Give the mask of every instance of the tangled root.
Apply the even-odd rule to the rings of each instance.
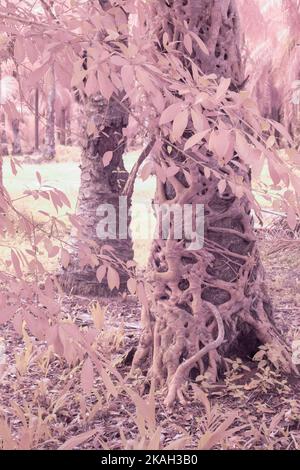
[[[195,364],[203,357],[210,352],[215,350],[221,345],[224,340],[224,336],[225,334],[223,321],[217,309],[214,305],[207,302],[206,304],[213,314],[216,320],[218,328],[218,335],[216,339],[210,343],[205,346],[186,361],[180,364],[175,373],[170,383],[167,396],[165,400],[165,404],[168,408],[172,406],[175,401],[177,397],[183,405],[185,401],[181,389],[182,385],[188,377],[190,371]],[[212,363],[210,365],[215,371],[217,367],[214,356],[212,356]]]

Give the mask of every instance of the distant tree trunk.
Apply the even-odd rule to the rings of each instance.
[[[192,371],[202,374],[208,370],[212,381],[216,380],[219,372],[224,368],[226,357],[238,356],[243,358],[252,357],[260,344],[270,343],[276,349],[278,360],[288,372],[293,369],[286,345],[274,325],[271,304],[264,282],[265,276],[258,251],[251,213],[251,205],[246,193],[240,199],[233,193],[228,183],[224,192],[220,193],[218,186],[219,179],[211,172],[210,176],[204,174],[203,167],[190,159],[186,159],[183,153],[174,148],[170,155],[179,165],[183,163],[190,173],[192,182],[188,182],[181,171],[164,183],[157,179],[156,203],[169,205],[200,204],[204,205],[204,245],[202,249],[188,250],[189,239],[176,240],[172,235],[174,228],[174,219],[171,223],[167,240],[159,239],[154,241],[149,263],[149,279],[153,283],[155,303],[152,313],[144,309],[143,333],[132,367],[148,367],[146,359],[149,355],[153,359],[150,374],[155,380],[157,387],[167,383],[169,391],[166,402],[170,406],[178,396],[182,400],[181,387]],[[158,0],[153,18],[157,25],[159,38],[168,33],[170,42],[182,47],[185,28],[184,21],[207,45],[211,55],[207,56],[198,48],[192,58],[204,72],[232,78],[232,87],[236,88],[243,80],[239,47],[239,21],[234,0],[215,1],[195,0],[166,2]],[[214,155],[203,145],[201,149],[206,167],[222,172],[233,178],[237,174],[250,189],[249,171],[242,165],[229,164],[225,167],[220,165]],[[240,161],[237,155],[235,161]]]
[[[54,65],[51,68],[51,81],[50,88],[48,92],[47,102],[46,121],[45,140],[45,144],[43,153],[43,157],[48,160],[52,160],[56,155],[55,140],[55,105],[56,93],[55,78]]]
[[[61,118],[59,134],[60,138],[60,144],[62,145],[66,145],[66,111],[64,107],[61,111]]]
[[[20,123],[19,119],[13,119],[12,122],[13,139],[12,146],[12,154],[15,155],[21,155],[22,153],[21,143],[20,134]]]
[[[39,91],[38,86],[35,90],[35,151],[38,152],[39,150]]]
[[[82,154],[81,171],[81,177],[76,214],[82,219],[82,237],[78,238],[77,234],[71,234],[71,241],[76,247],[72,254],[70,266],[59,274],[59,279],[62,286],[67,292],[83,295],[112,295],[106,282],[99,283],[96,277],[96,267],[87,266],[83,269],[80,263],[80,251],[84,249],[82,239],[86,238],[93,241],[97,253],[104,244],[114,247],[116,255],[125,261],[133,258],[132,242],[130,238],[124,239],[116,239],[100,240],[96,234],[97,224],[101,219],[97,214],[97,208],[102,204],[111,204],[115,209],[117,217],[117,234],[119,226],[119,199],[127,179],[128,175],[124,167],[122,158],[125,148],[125,141],[122,130],[128,125],[128,114],[113,99],[108,103],[100,96],[89,98],[85,108],[86,122],[94,122],[98,130],[98,134],[92,137],[86,136]],[[109,165],[104,167],[103,156],[106,152],[113,150],[113,157]],[[120,273],[121,282],[120,289],[125,290],[127,279],[126,274]],[[131,202],[127,200],[128,208]]]
[[[6,131],[6,123],[5,114],[3,113],[1,114],[0,131],[0,139],[1,155],[2,157],[5,156],[9,155],[8,146],[7,136]]]
[[[71,145],[73,144],[71,128],[71,121],[72,117],[71,112],[72,112],[70,108],[69,111],[67,115],[66,122],[66,145],[72,146]]]

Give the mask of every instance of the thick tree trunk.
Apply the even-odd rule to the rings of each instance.
[[[12,122],[13,139],[12,146],[12,154],[15,155],[21,155],[22,153],[21,143],[20,132],[20,122],[18,119],[14,119]]]
[[[122,97],[113,96],[108,102],[99,94],[88,99],[84,110],[86,127],[85,131],[81,167],[81,179],[76,213],[81,217],[82,223],[81,239],[76,233],[71,238],[71,243],[75,246],[69,267],[62,272],[59,277],[61,285],[66,291],[83,295],[99,295],[110,296],[126,289],[128,276],[125,271],[119,271],[120,279],[120,288],[110,291],[106,277],[100,284],[96,277],[97,266],[88,265],[83,268],[80,262],[80,251],[86,244],[87,239],[92,242],[94,251],[98,254],[103,245],[110,245],[117,257],[124,262],[132,260],[133,256],[132,240],[128,233],[128,227],[130,223],[130,217],[123,210],[120,215],[119,197],[124,188],[128,175],[123,163],[123,154],[126,147],[126,140],[122,132],[128,126],[128,113],[118,102]],[[116,218],[116,238],[100,239],[97,233],[97,226],[103,216],[97,215],[98,206],[111,204],[115,210]],[[127,234],[126,238],[119,239],[119,223],[127,228]],[[101,7],[106,10],[112,7],[111,2],[107,0],[98,0]],[[107,166],[103,159],[105,153],[113,151],[112,158]],[[88,129],[92,123],[92,128],[97,129],[90,138]],[[131,204],[131,197],[126,197],[128,211]],[[79,106],[79,118],[83,113]]]
[[[184,163],[190,174],[192,181],[188,183],[183,173],[179,172],[165,184],[157,179],[156,203],[169,205],[200,204],[204,205],[204,248],[188,251],[189,239],[174,240],[174,218],[171,223],[167,240],[158,239],[153,242],[149,265],[149,279],[154,289],[154,301],[153,312],[143,311],[144,324],[140,343],[133,362],[133,368],[145,366],[148,354],[152,357],[151,376],[155,379],[157,386],[168,385],[167,405],[171,405],[177,397],[183,398],[180,389],[193,369],[199,373],[209,372],[212,381],[216,380],[220,369],[224,368],[224,358],[232,356],[251,357],[260,344],[269,343],[274,346],[278,355],[277,360],[289,371],[292,367],[286,347],[275,326],[272,317],[272,306],[264,285],[264,272],[259,256],[251,213],[250,201],[245,194],[240,198],[236,197],[228,184],[223,194],[218,189],[219,179],[210,172],[210,176],[204,174],[203,167],[184,157],[183,153],[173,149],[171,156],[175,162]],[[234,0],[187,0],[184,6],[182,1],[171,1],[157,0],[155,17],[159,30],[158,37],[167,31],[170,41],[178,41],[178,48],[183,43],[184,19],[188,24],[190,29],[202,38],[211,53],[207,57],[200,51],[192,56],[204,73],[216,73],[220,76],[231,77],[234,89],[244,80],[239,51],[238,19]],[[242,165],[238,166],[233,163],[225,167],[229,178],[241,177],[244,185],[250,189],[249,171]],[[208,148],[202,146],[205,166],[219,172],[225,172]],[[241,162],[236,155],[235,162]]]
[[[60,282],[65,291],[75,294],[86,295],[113,295],[117,293],[116,289],[111,293],[105,280],[100,284],[96,277],[96,266],[86,266],[82,268],[79,258],[80,251],[84,245],[83,239],[90,239],[94,244],[94,249],[98,254],[102,245],[109,245],[114,249],[117,256],[124,261],[133,259],[132,238],[118,239],[119,219],[119,199],[127,179],[128,174],[124,167],[122,159],[125,147],[125,141],[122,130],[128,125],[128,113],[112,99],[108,104],[100,95],[89,99],[85,108],[87,124],[93,122],[97,129],[98,135],[91,137],[86,136],[86,140],[83,148],[81,168],[81,179],[76,213],[82,219],[82,236],[80,240],[74,233],[71,237],[71,242],[75,247],[69,267],[63,270],[59,277]],[[97,213],[97,208],[102,204],[110,204],[115,208],[117,224],[116,229],[117,239],[102,240],[98,238],[96,230],[101,218]],[[104,154],[109,151],[113,151],[113,157],[108,166],[104,166],[103,159]],[[120,272],[120,290],[125,290],[127,279],[127,274]],[[131,202],[127,200],[128,210]]]
[[[51,160],[55,157],[56,153],[55,142],[55,104],[56,94],[55,77],[54,68],[52,65],[51,76],[51,80],[50,89],[48,92],[47,102],[46,121],[45,140],[45,144],[43,152],[43,157],[47,160]]]

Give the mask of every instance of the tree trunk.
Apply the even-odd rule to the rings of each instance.
[[[3,113],[1,114],[0,131],[0,147],[1,157],[9,155],[7,140],[6,127],[6,123],[5,114]]]
[[[61,118],[59,134],[60,142],[61,145],[66,145],[66,110],[63,108],[61,111]]]
[[[51,71],[51,80],[50,89],[48,92],[47,104],[46,119],[45,142],[44,150],[43,153],[43,157],[47,160],[51,160],[55,157],[56,153],[55,142],[55,104],[56,94],[55,77],[54,66],[52,66]]]
[[[22,153],[21,143],[20,134],[20,123],[19,119],[13,119],[12,124],[13,137],[12,148],[12,154],[15,155],[21,155]]]
[[[156,204],[178,204],[183,208],[184,204],[204,204],[204,248],[192,251],[187,249],[190,239],[174,240],[174,218],[171,222],[167,239],[156,239],[153,243],[149,264],[149,279],[154,289],[154,312],[143,310],[143,331],[133,363],[133,369],[145,366],[147,356],[153,357],[150,372],[157,386],[168,385],[167,405],[171,405],[176,398],[183,400],[181,388],[192,372],[201,373],[208,372],[212,381],[216,380],[219,372],[225,367],[224,359],[231,356],[252,357],[260,344],[270,343],[276,350],[278,362],[290,371],[292,367],[285,343],[274,326],[271,303],[264,284],[264,271],[259,256],[252,219],[250,201],[245,194],[240,198],[235,196],[228,184],[222,195],[218,188],[219,179],[210,172],[210,176],[204,174],[203,167],[184,157],[183,153],[173,148],[171,155],[174,161],[185,165],[191,176],[189,184],[181,171],[168,180],[166,184],[157,179]],[[192,57],[205,74],[213,73],[232,78],[232,87],[236,88],[244,81],[239,50],[239,23],[234,0],[193,0],[168,2],[157,0],[154,18],[159,27],[158,36],[162,37],[163,31],[168,33],[170,42],[177,41],[178,49],[183,42],[184,22],[207,44],[210,55],[206,56],[199,50]],[[243,184],[250,189],[250,176],[246,167],[232,164],[226,166],[227,176],[243,178]],[[205,166],[218,171],[224,171],[212,153],[205,148]]]
[[[97,226],[101,218],[97,213],[97,208],[102,204],[111,204],[115,209],[117,222],[116,231],[118,235],[119,223],[119,199],[127,179],[128,174],[124,167],[122,159],[126,143],[123,134],[123,130],[128,124],[128,113],[112,99],[109,103],[100,96],[89,98],[85,107],[86,123],[94,123],[97,129],[97,136],[91,137],[86,134],[85,142],[83,149],[81,167],[81,179],[76,213],[82,220],[82,232],[81,239],[73,233],[70,241],[76,247],[72,255],[70,264],[67,269],[63,269],[59,276],[60,283],[67,292],[83,295],[110,295],[117,294],[116,290],[111,292],[105,280],[100,284],[96,277],[97,266],[87,266],[83,268],[80,262],[80,251],[84,249],[84,239],[92,240],[96,254],[104,244],[109,245],[114,249],[117,256],[124,261],[133,259],[132,238],[100,240],[97,235]],[[113,151],[113,157],[108,166],[103,165],[103,155],[109,151]],[[120,290],[125,290],[127,279],[126,273],[120,273]],[[130,202],[127,197],[127,205],[129,210]]]
[[[38,152],[39,150],[39,90],[37,87],[35,90],[35,151]]]
[[[121,195],[128,177],[123,161],[123,154],[126,147],[126,141],[122,131],[127,127],[129,113],[119,103],[123,96],[114,96],[107,102],[100,94],[90,97],[86,102],[85,109],[78,108],[78,117],[82,116],[84,110],[84,118],[86,127],[85,131],[81,167],[81,177],[76,214],[81,217],[82,227],[80,238],[76,233],[71,234],[71,242],[75,247],[71,257],[71,261],[67,269],[63,269],[59,276],[60,283],[65,290],[74,294],[89,295],[112,295],[126,289],[128,276],[125,271],[119,271],[120,279],[120,288],[111,291],[105,278],[101,283],[97,280],[96,273],[97,265],[87,265],[83,267],[80,260],[81,250],[85,249],[87,239],[92,242],[94,251],[98,255],[103,245],[110,245],[117,257],[124,262],[132,260],[133,256],[132,240],[128,233],[128,227],[130,223],[130,218],[127,211],[119,213],[119,196]],[[101,217],[97,213],[98,206],[111,204],[115,210],[116,218],[116,238],[100,239],[97,234],[97,227]],[[124,226],[123,215],[126,219],[125,222],[127,234],[126,238],[122,239],[118,238],[120,224]],[[107,0],[98,0],[101,7],[106,10],[112,7],[111,2]],[[106,153],[113,151],[112,157],[109,163],[104,162],[103,158]],[[123,198],[129,211],[131,203],[131,197]],[[94,130],[92,137],[89,129],[90,124]]]

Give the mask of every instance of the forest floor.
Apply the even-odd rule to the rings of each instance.
[[[140,448],[153,449],[163,448],[276,449],[300,449],[300,379],[293,376],[284,376],[272,368],[264,358],[264,349],[254,358],[245,363],[236,358],[229,366],[229,370],[214,387],[209,385],[203,376],[186,388],[187,406],[177,404],[171,412],[166,410],[163,403],[163,392],[155,392],[155,400],[146,396],[150,387],[142,375],[129,378],[130,364],[138,340],[140,308],[132,296],[126,298],[98,299],[102,308],[107,307],[102,331],[98,338],[97,347],[110,363],[126,381],[126,385],[113,378],[115,386],[111,387],[96,376],[92,391],[86,395],[82,393],[81,363],[70,368],[64,360],[50,352],[44,343],[35,341],[35,352],[24,365],[21,360],[26,339],[19,336],[10,323],[0,325],[0,341],[5,347],[6,366],[0,366],[1,391],[0,400],[0,434],[6,435],[12,446],[18,448],[55,449],[59,448],[110,449]],[[290,345],[300,335],[300,240],[283,242],[269,240],[262,231],[260,244],[263,261],[267,272],[268,286],[273,301],[276,323]],[[63,311],[73,319],[75,323],[83,328],[92,324],[91,300],[83,297],[62,295],[60,299]],[[43,173],[48,165],[48,170],[45,174],[48,179],[53,164],[53,179],[64,181],[65,175],[62,162],[43,165],[37,170]],[[79,170],[74,170],[74,180],[68,176],[69,190],[75,194],[79,179]],[[139,241],[137,246],[143,263],[145,255],[145,247]],[[13,181],[8,180],[8,190],[15,195],[21,186],[12,187]],[[30,186],[35,171],[27,168],[31,179]],[[76,167],[76,161],[67,164]]]
[[[0,334],[5,341],[8,368],[1,379],[0,416],[7,418],[14,433],[25,421],[34,434],[30,437],[30,431],[17,445],[42,449],[57,448],[67,442],[66,446],[90,449],[156,448],[159,439],[161,448],[198,448],[245,449],[300,449],[300,379],[278,373],[262,360],[243,363],[237,358],[230,366],[229,371],[216,386],[210,386],[203,381],[186,388],[187,406],[177,404],[171,413],[165,409],[161,392],[155,394],[155,401],[151,404],[140,400],[137,395],[149,391],[149,384],[145,384],[142,376],[127,379],[127,389],[120,386],[118,397],[111,396],[100,378],[96,378],[91,394],[84,397],[82,393],[80,366],[71,368],[55,355],[51,355],[47,363],[45,345],[40,343],[40,355],[33,357],[26,369],[20,372],[15,363],[16,355],[23,350],[23,341],[10,324],[1,325]],[[290,344],[300,331],[300,296],[299,292],[300,254],[299,243],[297,248],[287,248],[281,253],[268,254],[275,244],[267,242],[261,242],[264,261],[268,276],[268,286],[273,299],[276,323]],[[132,354],[138,342],[140,307],[130,298],[101,299],[101,305],[107,307],[103,329],[98,345],[124,378],[128,376]],[[90,300],[79,296],[63,296],[62,301],[63,309],[81,326],[93,325],[89,309]]]

